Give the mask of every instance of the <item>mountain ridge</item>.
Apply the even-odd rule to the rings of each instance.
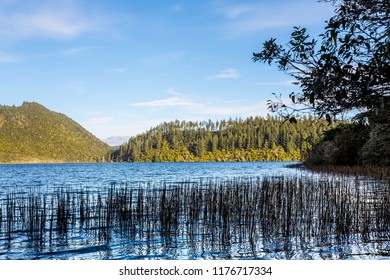
[[[103,142],[76,122],[64,114],[55,112],[36,102],[25,102],[20,106],[0,106],[0,163],[57,163],[66,162],[94,162],[105,161],[111,149],[107,144]]]

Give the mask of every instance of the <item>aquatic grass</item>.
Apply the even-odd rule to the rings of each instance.
[[[295,165],[291,167],[303,167],[309,170],[319,173],[334,175],[336,174],[340,174],[352,177],[362,177],[371,178],[379,180],[386,180],[390,183],[390,166],[350,166],[328,165],[317,165],[308,163]]]
[[[39,250],[48,244],[55,247],[76,238],[78,244],[109,244],[117,239],[128,240],[129,244],[142,244],[167,251],[178,247],[178,242],[184,242],[191,252],[202,255],[208,252],[222,252],[227,259],[236,249],[243,257],[260,257],[265,251],[284,252],[286,258],[291,258],[297,251],[309,251],[317,247],[332,246],[347,244],[359,244],[380,240],[390,240],[390,188],[386,181],[361,180],[337,176],[268,176],[260,178],[237,178],[225,181],[215,180],[192,182],[129,185],[125,184],[120,185],[114,184],[95,193],[86,188],[76,189],[59,189],[53,192],[42,192],[36,191],[28,193],[12,192],[0,199],[0,236],[6,237],[10,244],[20,236],[24,236]]]

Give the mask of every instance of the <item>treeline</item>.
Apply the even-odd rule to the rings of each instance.
[[[199,161],[293,161],[304,160],[313,144],[321,138],[321,134],[328,124],[309,117],[304,117],[295,123],[291,123],[282,118],[269,116],[265,118],[259,117],[251,117],[246,119],[224,120],[214,122],[210,120],[206,122],[176,121],[162,123],[146,132],[130,138],[128,142],[121,145],[111,156],[111,161],[128,162],[176,162]]]

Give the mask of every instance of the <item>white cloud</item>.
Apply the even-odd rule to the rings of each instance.
[[[173,106],[182,107],[197,107],[201,106],[201,105],[193,101],[185,94],[177,91],[175,88],[172,87],[167,89],[164,91],[170,95],[173,95],[173,97],[168,97],[168,98],[149,101],[143,102],[132,103],[131,105],[133,106],[142,107],[169,107]]]
[[[188,99],[184,99],[179,97],[171,97],[169,98],[156,100],[144,102],[134,103],[130,104],[133,106],[146,107],[158,107],[177,106],[196,106],[196,103],[195,103]]]
[[[253,9],[254,8],[249,5],[239,4],[240,5],[231,6],[227,6],[224,12],[226,17],[229,18],[236,18],[244,14],[252,11]]]
[[[208,80],[219,79],[233,79],[240,78],[240,74],[238,73],[236,69],[232,69],[231,68],[224,70],[219,73],[215,75],[208,76],[207,78]]]
[[[47,10],[49,11],[43,11],[23,18],[19,18],[19,27],[24,29],[29,32],[50,36],[69,37],[76,36],[88,30],[90,27],[87,21],[77,17],[79,16],[60,12]]]
[[[118,73],[122,73],[126,72],[127,69],[125,68],[121,68],[117,67],[119,68],[113,68],[106,70],[109,72]]]
[[[207,115],[209,118],[237,116],[245,116],[263,114],[267,111],[267,107],[266,102],[263,102],[254,104],[252,103],[246,104],[244,100],[213,100],[213,102],[202,100],[204,101],[197,100],[195,101],[187,97],[185,94],[178,92],[173,88],[169,88],[165,92],[176,96],[144,102],[133,103],[130,105],[138,107],[152,108],[156,110],[149,111],[147,112],[153,114],[159,114],[163,113],[165,115],[182,115],[195,117],[202,118]],[[170,107],[176,107],[175,111],[171,111]],[[239,106],[241,102],[242,106]]]
[[[283,1],[279,3],[269,3],[263,1],[253,4],[228,4],[220,1],[214,2],[211,6],[215,13],[223,16],[227,20],[219,27],[232,38],[249,35],[263,30],[282,27],[303,26],[310,24],[321,24],[334,14],[334,7],[329,3],[320,3],[310,0],[304,1]]]
[[[20,59],[14,56],[2,53],[0,53],[0,63],[12,63],[19,62],[20,60]]]
[[[178,91],[173,87],[171,87],[167,89],[166,88],[165,92],[171,95],[175,96],[184,97],[184,99],[187,95],[184,93],[182,93]]]
[[[64,55],[74,55],[88,51],[92,49],[94,49],[94,47],[86,46],[82,47],[78,47],[66,49],[61,51],[61,54]]]
[[[77,36],[92,28],[86,20],[80,19],[77,16],[54,10],[45,10],[43,11],[38,11],[32,14],[16,14],[5,17],[3,15],[0,21],[0,25],[3,30],[1,33],[5,33],[10,36],[24,37],[41,36],[45,37],[66,38]],[[4,31],[5,27],[7,31]]]
[[[83,10],[77,1],[56,1],[44,0],[32,3],[24,1],[15,1],[10,4],[5,6],[0,9],[0,35],[1,40],[5,40],[9,39],[16,40],[21,40],[36,37],[42,37],[58,39],[65,39],[74,38],[87,33],[100,31],[109,25],[110,21],[108,16],[102,13],[97,13],[94,11],[89,11]]]

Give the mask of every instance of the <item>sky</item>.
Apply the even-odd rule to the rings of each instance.
[[[82,125],[96,136],[112,145],[117,145],[163,122],[174,120],[199,121],[245,118],[251,116],[266,116],[269,112],[265,101],[273,98],[272,93],[280,93],[287,98],[290,92],[299,90],[292,83],[291,77],[278,71],[277,67],[252,61],[252,53],[261,51],[262,43],[273,36],[282,45],[287,43],[294,26],[306,27],[314,39],[324,31],[325,21],[333,15],[334,8],[331,4],[309,0],[238,1],[228,0],[180,0],[174,1],[126,0],[0,0],[0,105],[20,106],[24,101],[40,103],[52,111],[63,113]]]

